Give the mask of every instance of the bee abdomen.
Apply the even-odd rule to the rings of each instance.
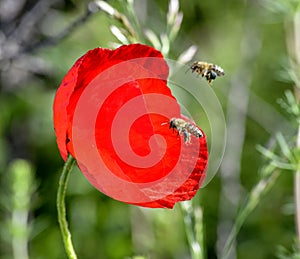
[[[203,135],[203,134],[201,130],[196,126],[192,124],[187,124],[186,127],[187,131],[191,134],[199,138],[204,136]]]
[[[214,64],[213,63],[213,68],[217,75],[220,76],[224,76],[225,74],[224,70],[219,66]]]

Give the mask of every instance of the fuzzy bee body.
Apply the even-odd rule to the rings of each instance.
[[[205,77],[209,84],[218,76],[224,76],[225,74],[223,69],[219,66],[215,64],[201,61],[197,61],[193,63],[190,68],[191,68],[192,72],[196,72],[197,73],[203,77]]]
[[[198,138],[203,137],[203,133],[201,131],[197,126],[192,124],[188,122],[183,119],[179,118],[171,118],[169,125],[169,128],[175,129],[177,130],[179,135],[182,134],[184,139],[185,144],[186,143],[190,143],[191,139],[191,135],[193,135]]]

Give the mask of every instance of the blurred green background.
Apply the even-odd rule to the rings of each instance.
[[[14,244],[23,238],[28,241],[29,258],[66,258],[57,221],[56,204],[56,193],[63,164],[56,145],[52,121],[52,104],[55,92],[65,74],[75,61],[88,50],[97,47],[111,47],[113,42],[118,42],[109,29],[111,23],[122,29],[121,24],[101,11],[85,15],[89,1],[83,0],[21,1],[1,0],[0,5],[0,173],[1,180],[0,195],[0,258],[13,258]],[[271,4],[265,1],[220,0],[210,1],[191,0],[187,1],[180,0],[180,9],[183,13],[183,22],[177,37],[172,43],[168,57],[175,60],[193,44],[199,48],[194,59],[211,61],[224,67],[227,76],[215,80],[213,88],[222,105],[226,119],[228,134],[224,159],[219,171],[210,183],[197,194],[193,204],[201,204],[204,214],[204,237],[206,258],[217,258],[232,225],[239,205],[259,179],[259,170],[266,162],[256,148],[257,144],[271,147],[274,143],[274,134],[281,132],[293,141],[297,127],[277,101],[293,86],[286,71],[288,65],[287,40],[288,20],[292,18],[292,6],[296,1],[275,1]],[[88,183],[79,170],[74,169],[71,175],[67,195],[67,212],[75,248],[79,258],[130,258],[136,254],[155,259],[168,258],[190,258],[181,209],[177,204],[173,210],[153,209],[143,209],[115,201],[99,192]],[[246,221],[237,237],[231,258],[279,258],[281,247],[292,250],[295,243],[296,233],[294,219],[293,186],[293,173],[283,170],[275,184]],[[166,30],[166,17],[169,1],[140,0],[135,2],[135,10],[142,30],[150,29],[159,34]],[[127,1],[113,1],[106,1],[123,14],[128,15]],[[28,217],[28,225],[24,230],[19,219]],[[82,20],[70,30],[64,30],[78,19]],[[19,175],[19,171],[24,172],[25,178]]]

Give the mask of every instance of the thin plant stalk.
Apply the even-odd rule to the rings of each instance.
[[[252,190],[249,195],[244,205],[239,211],[235,221],[232,229],[226,241],[224,248],[220,257],[222,259],[228,258],[230,250],[235,239],[245,221],[249,215],[257,206],[261,200],[263,196],[267,193],[274,184],[280,175],[280,171],[275,169],[275,167],[271,164],[266,167],[262,173],[263,177],[256,185]]]
[[[137,32],[135,30],[131,24],[131,23],[125,15],[121,13],[106,2],[101,0],[98,0],[94,2],[101,10],[110,16],[114,18],[114,19],[122,24],[126,30],[128,34],[129,35],[126,35],[130,41],[131,42],[137,42],[138,36]]]
[[[298,170],[295,172],[294,179],[294,187],[295,211],[296,229],[297,229],[298,243],[299,249],[300,247],[300,170]],[[297,144],[297,148],[300,148],[300,126],[298,127]]]
[[[191,201],[186,201],[181,203],[180,202],[181,208],[181,210],[183,214],[186,234],[191,256],[192,259],[205,259],[204,253],[203,228],[203,219],[202,215],[203,215],[202,211],[200,207],[196,207],[194,208]]]
[[[136,0],[127,0],[127,5],[126,5],[129,17],[130,17],[133,23],[132,28],[136,29],[135,30],[135,32],[133,36],[135,36],[136,40],[136,41],[141,38],[142,40],[142,32],[140,24],[137,18],[137,16],[134,9],[134,1]]]
[[[298,245],[300,248],[300,171],[298,171],[295,173],[294,180],[294,186],[295,204],[295,212],[296,224],[298,240]]]
[[[66,209],[65,202],[66,190],[70,174],[70,173],[75,162],[75,159],[70,155],[69,155],[66,161],[60,178],[58,190],[57,195],[57,203],[58,219],[62,237],[64,242],[65,250],[67,254],[69,259],[77,259],[77,256],[73,247],[72,241],[71,238],[71,234],[68,227],[68,223],[66,217]]]
[[[299,247],[298,247],[300,250],[300,169],[298,169],[295,173],[294,178],[294,182],[295,208],[296,224],[298,239],[298,243]],[[300,12],[298,11],[299,12],[295,14],[294,19],[294,35],[295,45],[294,43],[295,49],[295,57],[298,69],[299,67],[300,69],[300,50],[298,50],[298,47],[300,47],[300,31],[299,33],[300,27]],[[300,126],[299,124],[298,129],[297,140],[296,147],[300,149]],[[296,96],[298,103],[299,101],[299,90],[296,86],[295,89],[295,98]]]
[[[286,23],[286,42],[288,53],[289,58],[291,62],[291,68],[295,73],[295,78],[293,78],[294,84],[294,95],[297,102],[299,105],[300,99],[299,81],[300,73],[299,75],[300,61],[300,48],[299,50],[300,44],[300,10],[299,12],[300,0],[299,5],[295,12],[293,16],[292,25],[289,20]],[[295,221],[298,240],[298,249],[300,249],[300,169],[297,168],[294,175],[294,190],[295,212]],[[300,125],[298,125],[298,131],[296,143],[296,148],[300,148]]]
[[[29,222],[29,216],[31,205],[30,201],[35,189],[34,174],[32,166],[28,161],[20,159],[14,160],[9,169],[11,177],[11,185],[12,193],[11,197],[12,205],[12,212],[10,225],[12,238],[12,257],[16,259],[20,258],[23,259],[29,259],[28,244],[31,230],[30,225],[34,222]]]
[[[295,204],[295,214],[296,226],[298,238],[298,246],[300,250],[300,169],[298,165],[294,178],[294,182]],[[299,73],[300,67],[300,31],[299,33],[300,27],[300,0],[298,4],[298,9],[294,17],[294,39],[295,43],[294,44],[295,48],[296,64],[298,72],[296,70],[296,76],[298,76],[297,81],[298,82],[299,82],[300,72]],[[298,105],[300,101],[300,91],[295,82],[294,92]],[[300,125],[298,125],[298,132],[296,146],[297,149],[300,149]]]

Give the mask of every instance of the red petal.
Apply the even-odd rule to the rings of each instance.
[[[68,153],[75,157],[80,168],[87,178],[97,189],[114,198],[125,202],[148,207],[173,207],[176,202],[191,199],[195,194],[204,178],[208,155],[205,137],[198,139],[192,135],[191,145],[184,144],[181,136],[169,128],[169,121],[171,117],[181,117],[179,106],[166,84],[168,73],[168,67],[160,52],[150,47],[138,44],[133,44],[118,48],[114,51],[100,48],[90,51],[77,61],[65,77],[56,94],[54,105],[54,123],[58,146],[63,158],[66,159]]]
[[[115,50],[106,49],[102,48],[98,48],[91,50],[77,60],[70,70],[67,73],[57,91],[55,96],[53,108],[54,126],[59,150],[64,160],[66,160],[67,155],[70,151],[67,147],[71,133],[68,128],[70,128],[70,123],[77,101],[85,87],[100,73],[106,69],[122,61],[145,57],[155,57],[162,58],[162,54],[158,51],[151,47],[139,44],[133,44],[129,45],[125,45]],[[167,79],[168,73],[168,67],[157,67],[153,66],[153,72]],[[72,103],[70,104],[71,96],[72,98]]]

